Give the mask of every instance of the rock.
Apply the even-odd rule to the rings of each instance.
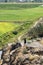
[[[41,63],[40,59],[38,58],[36,60],[35,58],[32,62],[33,64],[37,64],[36,65]]]
[[[37,41],[40,41],[42,39],[40,38],[36,38]]]
[[[40,59],[41,63],[39,64],[43,65],[43,56],[41,56]]]
[[[2,64],[5,65],[9,65],[6,63]]]
[[[3,61],[4,60],[0,60],[0,65],[2,65]]]
[[[12,46],[11,51],[19,47],[21,47],[21,44],[19,43],[14,44],[10,45]]]
[[[30,54],[29,57],[30,62],[31,61],[35,59],[39,58],[39,56],[35,54],[35,55]]]
[[[27,43],[32,43],[33,40],[27,40]]]
[[[40,39],[40,42],[43,46],[43,38],[41,41]]]
[[[10,56],[9,55],[5,55],[4,57],[3,55],[3,61],[5,62],[9,62],[10,60]]]
[[[3,64],[1,65],[38,65],[42,64],[43,65],[43,54],[42,55],[41,53],[43,53],[43,49],[42,50],[39,46],[39,48],[33,47],[27,47],[25,44],[23,47],[18,45],[18,43],[16,47],[16,44],[15,44],[11,45],[11,46],[9,50],[7,46],[3,52],[3,58],[2,56],[3,61]],[[7,51],[10,50],[10,52]],[[14,45],[14,46],[13,47],[13,45]],[[6,49],[7,49],[7,50],[6,51]],[[40,52],[40,55],[39,54]]]

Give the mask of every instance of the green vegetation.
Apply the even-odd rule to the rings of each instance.
[[[6,20],[19,21],[26,21],[35,20],[40,17],[43,16],[43,8],[39,6],[41,5],[39,4],[40,5],[36,4],[0,4],[0,20],[3,20],[1,21]]]
[[[40,17],[43,16],[43,8],[39,7],[35,8],[28,9],[16,10],[0,10],[0,20],[7,20],[20,21],[31,21],[35,20]]]
[[[10,41],[14,41],[14,38],[17,38],[19,36],[26,33],[28,31],[31,25],[33,25],[34,22],[35,22],[38,18],[43,17],[43,7],[40,6],[42,4],[0,4],[0,46],[4,45],[4,44],[10,40]],[[2,21],[5,21],[5,22],[2,22]],[[7,22],[6,22],[7,21]]]
[[[26,3],[28,4],[22,3],[10,4],[6,3],[8,4],[0,4],[0,9],[5,10],[17,10],[27,8],[25,9],[30,8],[34,8],[39,6],[40,5],[42,4],[30,4]]]
[[[10,23],[4,22],[0,22],[0,35],[1,35],[5,33],[13,30],[19,26],[19,24]]]

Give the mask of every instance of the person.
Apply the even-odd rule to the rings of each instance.
[[[26,44],[26,38],[24,38],[24,44]]]

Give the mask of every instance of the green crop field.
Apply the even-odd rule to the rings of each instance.
[[[28,28],[29,30],[29,28],[35,21],[41,17],[43,17],[43,6],[40,6],[43,4],[26,4],[22,3],[24,4],[0,4],[0,46],[2,42],[2,45],[4,41],[4,44],[7,40],[7,43],[9,39],[15,37],[15,35],[13,35],[12,31],[16,32],[15,31],[17,32],[15,33],[22,33],[22,31],[24,35],[24,30],[26,32]],[[11,37],[8,37],[10,38],[6,37],[6,34],[8,36],[9,35]],[[5,21],[5,22],[1,22],[4,21]],[[9,34],[10,31],[10,35]],[[6,21],[7,21],[8,22],[6,22]],[[25,23],[24,24],[24,22],[25,22]],[[22,25],[21,26],[21,24],[22,24]],[[12,35],[13,36],[11,36],[11,35]]]
[[[7,20],[20,21],[29,21],[33,20],[31,21],[35,20],[40,17],[43,16],[43,8],[41,7],[37,7],[35,8],[30,8],[24,9],[26,8],[19,10],[0,10],[0,20]]]
[[[42,16],[43,16],[43,7],[39,6],[42,4],[0,4],[0,20],[7,20],[20,21],[27,21],[34,20]],[[34,17],[34,18],[33,19],[33,17]]]

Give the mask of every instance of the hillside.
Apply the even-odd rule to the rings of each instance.
[[[21,40],[21,42],[17,41],[15,44],[15,42],[9,43],[3,47],[1,51],[2,51],[2,55],[0,56],[1,60],[0,61],[0,65],[2,64],[3,65],[38,65],[36,64],[41,65],[43,65],[43,18],[41,18],[33,25],[32,29],[31,27],[28,33],[29,36],[25,39],[27,39],[29,37],[33,37],[31,39],[27,41],[28,40],[23,40],[25,41]],[[22,36],[22,38],[23,38],[23,37]]]
[[[25,3],[15,3],[17,4],[13,3],[13,4],[11,3],[7,4],[9,3],[4,3],[2,4],[1,2],[0,7],[0,65],[43,65],[43,3],[41,4],[40,2],[39,4],[37,3],[38,4],[34,3],[35,4],[31,3],[32,4],[27,3],[23,4]]]
[[[17,41],[19,36],[26,33],[27,31],[28,33],[29,28],[34,24],[32,23],[36,23],[34,22],[39,19],[41,17],[43,17],[43,8],[42,4],[27,4],[29,3],[23,4],[25,3],[21,4],[22,3],[18,4],[0,4],[0,29],[1,27],[0,32],[0,46],[2,46],[9,42]],[[15,39],[16,39],[16,40],[15,41]]]

